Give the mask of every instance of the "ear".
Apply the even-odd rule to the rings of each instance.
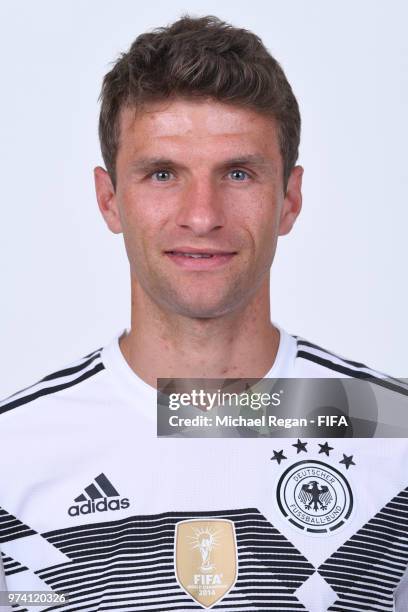
[[[302,184],[302,180],[304,169],[300,166],[295,166],[292,170],[288,181],[286,193],[283,204],[280,219],[278,235],[285,235],[290,232],[302,207],[302,194],[301,190]]]
[[[94,169],[95,190],[99,208],[110,230],[114,233],[121,233],[122,231],[121,221],[117,204],[115,190],[108,172],[99,166]]]

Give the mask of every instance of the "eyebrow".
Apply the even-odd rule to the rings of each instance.
[[[259,154],[244,154],[224,161],[221,165],[229,166],[238,165],[268,166],[274,163],[270,160],[268,160]]]
[[[135,160],[132,164],[132,169],[137,172],[145,172],[156,169],[162,167],[175,166],[175,161],[168,158],[160,157],[153,157],[151,158],[143,158]]]
[[[150,157],[135,160],[132,164],[132,169],[136,172],[149,172],[159,168],[174,167],[185,167],[184,165],[169,158],[165,157]],[[245,154],[224,160],[218,165],[221,167],[228,167],[246,165],[265,167],[273,165],[272,161],[265,158],[259,154]]]

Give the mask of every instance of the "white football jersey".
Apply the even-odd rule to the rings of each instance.
[[[12,607],[0,606],[0,610],[30,611],[55,610],[66,612],[127,611],[179,612],[207,609],[243,612],[317,612],[408,611],[408,441],[404,438],[170,438],[157,436],[156,391],[134,373],[121,353],[117,336],[107,347],[97,350],[0,403],[0,440],[1,462],[0,489],[0,590],[69,593],[68,601],[58,607],[48,601],[38,605],[27,599]],[[393,386],[407,396],[404,385],[355,362],[341,358],[281,329],[280,346],[268,378],[367,378]]]

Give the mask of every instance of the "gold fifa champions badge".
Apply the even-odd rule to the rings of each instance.
[[[192,520],[180,521],[176,526],[175,539],[175,570],[177,579],[183,590],[204,608],[210,608],[226,596],[236,583],[238,570],[236,538],[234,523],[229,520],[220,519]]]

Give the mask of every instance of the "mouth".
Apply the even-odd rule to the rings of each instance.
[[[212,249],[200,249],[189,247],[182,247],[172,250],[168,250],[164,252],[167,257],[177,265],[187,269],[196,270],[203,270],[212,269],[224,265],[230,261],[238,253],[235,251],[224,251]]]

